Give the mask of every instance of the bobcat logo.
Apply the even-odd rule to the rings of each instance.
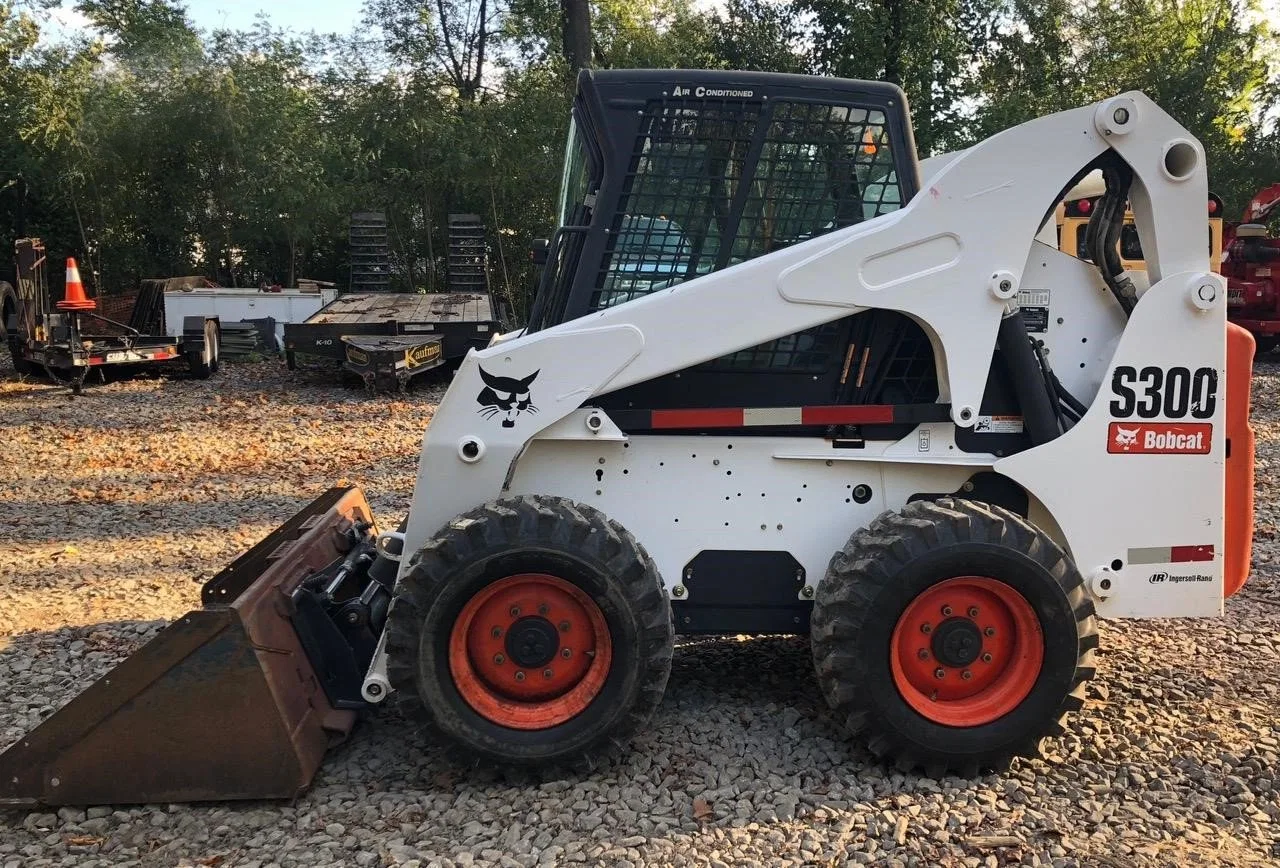
[[[1137,445],[1137,437],[1140,429],[1125,429],[1117,426],[1116,430],[1115,441],[1116,445],[1125,448]]]
[[[481,407],[479,413],[486,419],[490,419],[500,414],[505,414],[501,424],[505,428],[514,427],[516,417],[523,412],[536,413],[539,409],[531,401],[530,386],[541,371],[536,371],[522,379],[511,378],[492,375],[480,368],[480,373],[485,387],[476,398]]]

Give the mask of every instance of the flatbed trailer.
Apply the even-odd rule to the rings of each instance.
[[[90,372],[184,360],[195,377],[205,379],[218,370],[220,321],[216,316],[184,316],[180,334],[154,334],[136,322],[142,312],[137,301],[129,323],[118,322],[96,312],[96,303],[85,299],[74,309],[63,302],[52,304],[47,287],[45,249],[40,239],[20,239],[15,243],[17,287],[0,281],[0,323],[18,374],[43,374],[78,393]]]
[[[493,334],[502,329],[491,295],[487,292],[427,293],[377,293],[346,293],[301,323],[286,324],[284,328],[286,359],[291,370],[296,367],[298,355],[318,356],[346,364],[352,340],[379,337],[421,338],[422,344],[439,341],[439,357],[445,364],[462,358],[472,348],[480,349],[488,345]]]

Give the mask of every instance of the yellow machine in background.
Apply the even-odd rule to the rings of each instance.
[[[1085,230],[1098,200],[1104,189],[1100,171],[1087,176],[1069,192],[1057,209],[1058,249],[1085,261],[1090,261],[1085,242]],[[1119,244],[1119,249],[1122,267],[1127,271],[1145,271],[1146,267],[1132,212],[1126,209]],[[1220,274],[1223,252],[1223,201],[1216,195],[1210,192],[1207,207],[1211,270]]]

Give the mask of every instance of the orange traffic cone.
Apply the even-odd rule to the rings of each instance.
[[[56,305],[59,310],[72,311],[81,311],[97,309],[96,301],[87,297],[81,280],[76,262],[74,258],[68,256],[66,269],[65,292],[65,298]]]

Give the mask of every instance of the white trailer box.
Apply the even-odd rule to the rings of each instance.
[[[166,330],[169,335],[177,336],[182,333],[183,316],[216,315],[223,321],[237,321],[272,317],[275,321],[277,345],[283,347],[283,328],[285,323],[302,322],[338,297],[336,287],[322,287],[315,291],[292,289],[270,292],[247,288],[220,288],[166,289],[164,296],[164,307]]]

